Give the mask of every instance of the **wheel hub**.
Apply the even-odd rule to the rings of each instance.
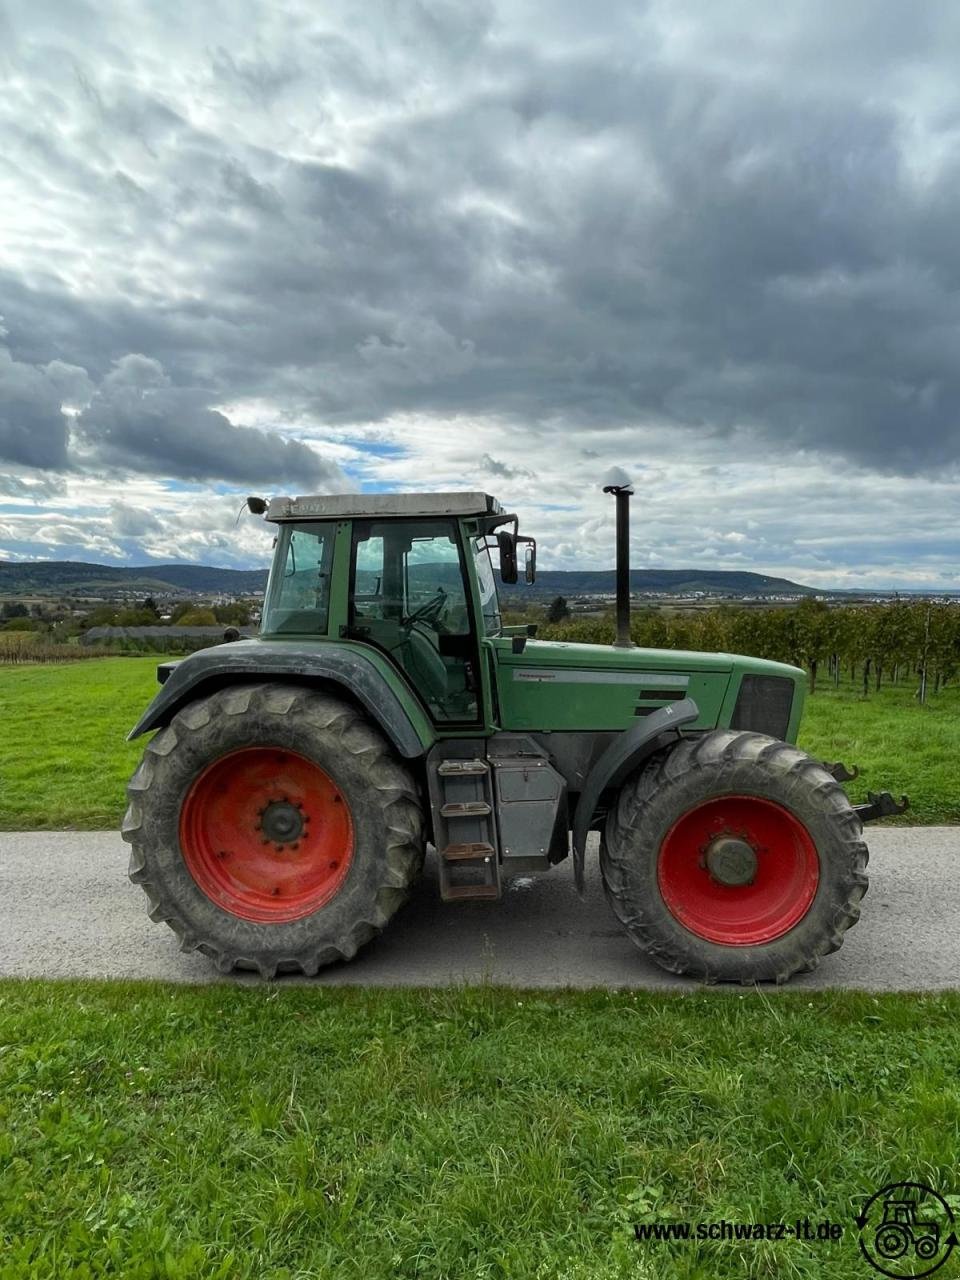
[[[714,880],[723,885],[736,886],[752,884],[756,877],[758,862],[755,850],[746,840],[730,836],[718,836],[709,843],[705,856],[707,868]]]
[[[265,840],[280,846],[299,841],[304,832],[305,822],[301,807],[285,799],[269,803],[261,813],[259,827]]]

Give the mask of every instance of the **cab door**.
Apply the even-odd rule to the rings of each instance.
[[[476,641],[471,624],[464,560],[456,521],[440,520],[395,519],[354,521],[349,600],[349,630],[352,637],[375,645],[389,654],[408,679],[437,723],[474,724],[479,720]]]

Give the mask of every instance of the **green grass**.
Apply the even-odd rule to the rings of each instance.
[[[142,743],[126,744],[125,736],[155,692],[157,656],[106,659],[62,666],[0,666],[0,715],[5,731],[0,739],[0,830],[116,827],[122,814],[124,787],[142,752]],[[914,700],[912,684],[873,692],[865,701],[849,684],[837,692],[827,685],[808,701],[800,738],[801,746],[822,758],[860,764],[864,773],[849,789],[855,799],[865,798],[867,788],[909,793],[913,806],[906,820],[915,823],[960,823],[960,788],[955,784],[956,762],[960,755],[960,688],[949,688],[921,709]]]
[[[0,739],[0,829],[109,828],[117,825],[122,814],[125,784],[142,752],[143,743],[126,744],[125,736],[155,692],[157,656],[146,658],[113,658],[59,666],[0,666],[0,722],[5,727]]]
[[[852,1220],[866,1196],[888,1182],[911,1178],[953,1194],[960,1151],[960,995],[874,997],[861,994],[730,994],[523,993],[492,989],[386,992],[301,987],[247,988],[0,982],[0,1277],[240,1278],[507,1277],[864,1277]],[[790,1221],[802,1216],[845,1223],[840,1243],[635,1243],[632,1223],[681,1220]]]
[[[845,683],[837,690],[825,683],[807,701],[798,744],[820,759],[860,765],[861,776],[846,787],[853,800],[865,800],[867,790],[889,790],[896,796],[907,793],[912,807],[900,822],[919,824],[960,824],[960,788],[957,777],[960,754],[960,688],[950,686],[922,707],[915,700],[916,681],[883,687],[863,698],[859,688]]]

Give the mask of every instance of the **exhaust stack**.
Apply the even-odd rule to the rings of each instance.
[[[634,648],[630,633],[629,502],[634,492],[632,484],[619,468],[614,468],[608,477],[617,482],[605,485],[602,492],[614,495],[616,504],[616,618],[617,632],[613,647]]]

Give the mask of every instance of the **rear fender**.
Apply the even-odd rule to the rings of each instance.
[[[579,797],[574,817],[572,836],[575,881],[578,893],[583,894],[586,839],[602,793],[616,786],[656,751],[676,740],[681,726],[696,721],[701,714],[694,699],[686,698],[659,709],[614,739],[590,770]]]
[[[429,720],[412,696],[406,697],[386,675],[375,657],[354,646],[329,642],[322,645],[299,645],[295,642],[241,641],[198,651],[168,668],[166,680],[128,737],[129,741],[168,723],[184,704],[232,683],[275,680],[338,686],[365,710],[373,722],[377,723],[399,754],[409,759],[423,756],[435,739]]]

